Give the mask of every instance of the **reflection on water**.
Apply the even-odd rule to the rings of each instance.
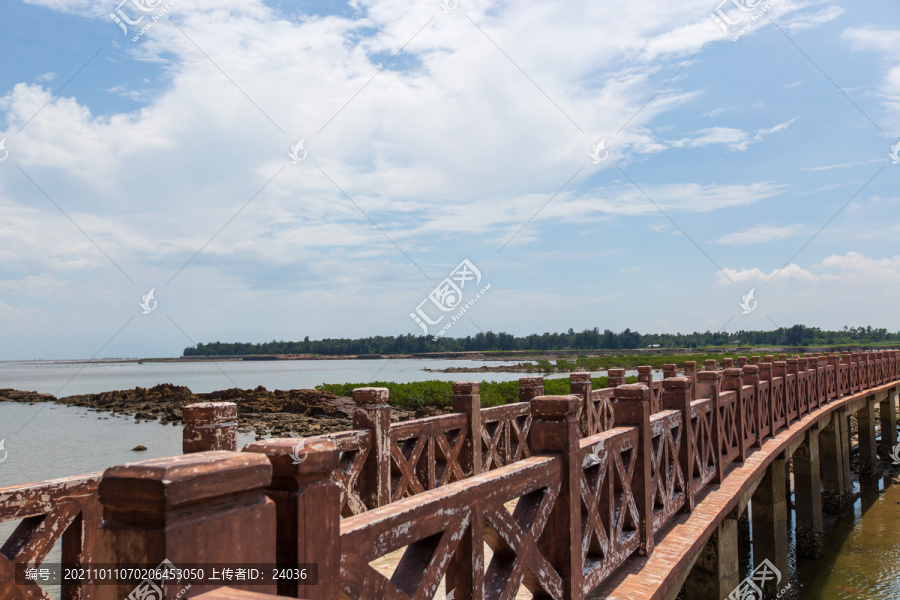
[[[827,543],[825,556],[817,560],[799,559],[802,590],[798,598],[802,600],[845,600],[865,598],[883,600],[900,598],[900,485],[890,485],[880,494],[878,486],[862,486],[861,497],[855,502],[853,515],[838,520]]]

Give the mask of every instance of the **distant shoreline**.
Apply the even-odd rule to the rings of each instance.
[[[0,361],[0,365],[12,363],[39,364],[95,364],[225,362],[282,361],[355,360],[421,360],[425,359],[482,361],[555,360],[559,357],[585,356],[589,357],[683,355],[713,354],[746,355],[822,353],[848,349],[844,346],[824,347],[740,347],[726,346],[709,348],[658,348],[603,350],[571,350],[533,351],[523,350],[483,352],[438,352],[390,355],[374,354],[344,355],[281,354],[271,355],[198,355],[174,357],[140,358],[71,359],[33,359]],[[860,345],[853,347],[853,351],[871,350],[878,351],[882,346]]]

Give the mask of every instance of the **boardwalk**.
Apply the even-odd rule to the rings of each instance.
[[[310,599],[442,598],[452,592],[454,600],[516,598],[673,598],[682,588],[688,598],[724,598],[758,586],[774,596],[787,579],[787,461],[793,465],[798,551],[812,557],[823,551],[823,512],[841,513],[851,502],[849,416],[856,415],[861,481],[880,479],[879,459],[896,445],[900,351],[872,353],[794,357],[752,357],[718,365],[685,363],[683,378],[668,364],[662,381],[652,381],[649,367],[639,368],[639,384],[625,385],[623,370],[610,370],[610,388],[593,391],[588,373],[573,373],[568,396],[544,396],[541,377],[522,378],[519,403],[482,409],[475,382],[454,383],[453,413],[391,425],[386,390],[366,387],[353,392],[357,407],[351,431],[308,438],[263,440],[236,451],[234,404],[208,403],[185,409],[184,456],[119,465],[100,473],[0,490],[0,521],[23,520],[0,554],[0,600],[48,597],[38,583],[14,582],[15,571],[40,565],[54,545],[61,545],[64,563],[159,566],[277,565],[288,577],[255,582],[194,579],[164,586],[166,598],[204,596],[204,600],[262,600],[275,595]],[[134,591],[155,583],[123,580],[106,586],[75,580],[61,588],[64,599],[150,598]],[[737,522],[752,503],[755,577],[739,580]]]

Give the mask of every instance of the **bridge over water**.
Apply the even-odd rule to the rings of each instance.
[[[789,494],[793,491],[798,554],[817,557],[823,550],[823,512],[840,514],[852,503],[850,447],[858,448],[860,481],[880,479],[879,454],[887,458],[896,443],[900,351],[795,356],[766,356],[703,364],[685,363],[682,377],[668,364],[661,381],[653,381],[649,367],[640,367],[638,384],[625,385],[624,370],[610,369],[610,387],[594,391],[588,372],[571,374],[569,396],[544,396],[541,377],[521,378],[519,403],[482,409],[476,382],[454,383],[453,413],[391,424],[386,389],[364,388],[353,391],[357,406],[351,431],[306,438],[261,440],[236,451],[236,405],[229,403],[204,403],[185,408],[184,455],[113,466],[104,472],[0,489],[0,522],[20,522],[0,551],[0,600],[50,598],[39,573],[53,546],[60,547],[63,563],[83,570],[58,588],[62,600],[151,600],[202,596],[204,600],[271,600],[274,595],[310,599],[430,599],[453,595],[454,600],[495,599],[674,598],[682,589],[686,598],[776,598],[788,579]],[[187,572],[163,586],[163,576],[109,578],[103,568],[161,565],[206,569],[202,580]],[[738,564],[738,521],[752,510],[754,573],[741,580]],[[211,578],[213,568],[278,565],[265,580]],[[397,566],[390,574],[378,565],[392,555]],[[851,438],[850,416],[856,415],[857,439]]]

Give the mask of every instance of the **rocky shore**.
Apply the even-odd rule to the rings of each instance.
[[[268,391],[264,386],[245,390],[236,388],[208,393],[194,393],[189,388],[166,383],[152,387],[61,397],[33,392],[0,388],[0,402],[38,403],[45,402],[82,407],[99,412],[131,416],[137,421],[158,421],[162,424],[182,425],[182,407],[197,402],[220,401],[236,402],[238,409],[238,429],[243,432],[255,432],[258,437],[269,435],[284,437],[295,436],[307,436],[346,430],[351,428],[354,405],[352,399],[313,389],[281,390]],[[417,413],[392,408],[392,420],[401,421],[416,417]]]

